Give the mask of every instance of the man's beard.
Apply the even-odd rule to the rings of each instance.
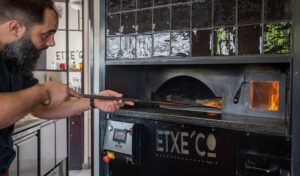
[[[8,68],[14,68],[18,71],[25,76],[27,75],[31,75],[33,70],[35,69],[37,61],[39,57],[39,52],[40,50],[36,48],[31,40],[25,35],[18,40],[11,43],[6,44],[3,49],[2,56]]]

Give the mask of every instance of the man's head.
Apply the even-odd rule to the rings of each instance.
[[[38,58],[42,52],[50,46],[55,46],[54,35],[58,26],[58,14],[54,7],[52,0],[0,0],[0,53],[8,66],[17,68],[22,73],[26,74],[32,71],[36,64]]]

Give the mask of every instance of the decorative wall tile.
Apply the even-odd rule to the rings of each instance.
[[[135,24],[135,19],[136,13],[134,12],[128,12],[130,13],[125,13],[121,14],[121,32],[124,34],[135,33],[136,29]]]
[[[152,35],[141,35],[137,36],[137,58],[148,58],[152,56],[153,45],[152,42]]]
[[[262,23],[262,0],[239,0],[238,5],[238,23],[241,24]]]
[[[160,33],[154,34],[153,41],[154,39],[154,56],[157,57],[162,57],[169,56],[170,54],[170,33],[168,32],[166,33]]]
[[[212,14],[211,16],[212,8],[211,0],[203,0],[199,2],[193,2],[192,5],[192,27],[193,29],[197,28],[206,27],[210,27],[211,25],[211,20]]]
[[[210,56],[212,52],[212,47],[211,49],[212,43],[212,30],[200,30],[196,31],[196,30],[192,32],[192,56]]]
[[[136,0],[122,0],[122,10],[124,11],[125,10],[129,10],[136,9]]]
[[[106,0],[107,7],[107,11],[110,13],[114,12],[118,12],[121,11],[121,0]]]
[[[153,12],[153,19],[154,31],[157,31],[170,30],[170,8],[168,7],[165,7],[163,8],[154,9]]]
[[[154,0],[154,6],[165,5],[173,3],[172,2],[172,0]]]
[[[265,20],[268,22],[274,22],[280,20],[291,20],[292,16],[292,9],[291,0],[265,0],[265,6],[264,4],[265,10]]]
[[[281,23],[269,24],[265,24],[264,31],[264,53],[267,54],[281,54],[290,53],[291,35],[292,31],[292,27],[291,23],[287,22],[283,22]]]
[[[172,32],[171,35],[171,56],[178,56],[185,57],[190,55],[190,32]]]
[[[250,55],[261,54],[262,36],[262,30],[261,25],[253,25],[249,26],[240,26],[238,29],[238,51],[239,55]]]
[[[150,9],[148,10],[142,10],[137,12],[137,32],[140,33],[147,32],[151,32],[152,30],[152,10]]]
[[[236,0],[214,0],[214,26],[215,26],[234,25],[236,20],[236,14],[235,16],[236,10]]]
[[[118,58],[120,55],[120,37],[108,37],[107,39],[107,43],[106,54],[107,58]]]
[[[217,56],[226,55],[235,55],[236,51],[235,44],[236,39],[235,28],[233,27],[229,27],[227,28],[218,28],[214,30],[214,55],[219,55]]]
[[[120,33],[120,14],[117,14],[113,15],[107,15],[107,24],[106,31],[107,35],[119,35]]]
[[[153,3],[153,0],[137,0],[137,7],[138,9],[143,8],[152,7]]]
[[[136,50],[136,43],[135,36],[124,36],[122,37],[121,38],[121,57],[124,58],[132,59],[135,58]]]
[[[185,3],[190,1],[188,0],[173,0],[173,4],[180,3]]]
[[[173,6],[172,9],[172,30],[176,30],[189,29],[190,27],[190,5],[188,5],[184,4],[184,5]]]

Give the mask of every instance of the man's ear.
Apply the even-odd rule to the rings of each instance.
[[[8,29],[10,33],[15,39],[18,39],[22,37],[26,29],[24,25],[18,21],[16,20],[12,20],[8,22]]]

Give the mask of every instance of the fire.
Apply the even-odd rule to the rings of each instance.
[[[218,103],[219,102],[210,101],[208,102],[202,104],[204,104],[214,107],[218,108],[222,108],[222,104]]]
[[[267,110],[278,111],[279,109],[279,82],[277,81],[253,81],[251,82],[250,99],[250,108],[254,108],[258,109]]]
[[[270,102],[271,100],[270,104],[270,108],[267,110],[276,110],[276,112],[279,108],[278,103],[279,105],[279,85],[277,81],[277,83],[275,82],[272,83],[271,95]]]
[[[216,108],[222,108],[222,98],[215,98],[213,99],[201,99],[194,101],[199,104],[205,105]]]

